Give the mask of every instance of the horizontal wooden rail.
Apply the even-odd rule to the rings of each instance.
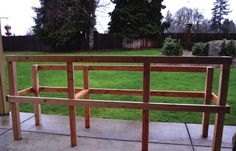
[[[188,57],[158,56],[154,56],[156,57],[150,56],[6,56],[7,63],[8,62],[95,62],[120,63],[158,63],[179,64],[231,64],[232,62],[232,57]]]
[[[191,91],[175,91],[157,90],[151,90],[150,92],[150,96],[155,96],[172,97],[183,97],[200,98],[204,98],[205,93],[200,91],[201,92]],[[96,88],[92,88],[88,90],[90,94],[105,94],[122,95],[135,95],[142,96],[143,92],[142,90],[124,89],[108,89]],[[66,93],[67,92],[67,88],[65,87],[52,87],[40,86],[39,89],[40,92],[62,92]],[[78,92],[82,90],[82,88],[75,88],[75,91]]]
[[[18,95],[21,96],[25,96],[29,94],[33,93],[33,88],[31,87],[29,88],[28,88],[18,91]]]
[[[87,106],[99,108],[116,108],[135,109],[156,110],[171,111],[175,111],[196,112],[201,112],[222,113],[226,113],[230,112],[230,107],[228,106],[207,105],[188,104],[184,104],[164,103],[146,103],[140,102],[122,101],[118,101],[98,100],[78,99],[66,99],[58,98],[38,97],[33,97],[13,96],[7,96],[9,102],[22,103],[36,103],[41,104],[62,105],[66,105],[70,106],[72,105]]]
[[[206,72],[207,68],[208,67],[202,66],[151,66],[151,71],[166,72]],[[104,66],[106,65],[100,66],[94,66],[90,65],[88,66],[83,66],[75,65],[74,68],[74,70],[83,70],[84,67],[88,67],[88,70],[93,71],[93,70],[110,71],[143,71],[143,66]],[[36,65],[38,66],[38,70],[67,70],[67,69],[66,65]]]

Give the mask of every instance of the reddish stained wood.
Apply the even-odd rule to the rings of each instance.
[[[54,87],[44,86],[40,86],[39,89],[40,92],[49,92],[64,93],[68,93],[68,88],[66,87]],[[82,90],[81,88],[80,90]]]
[[[22,135],[21,131],[20,120],[19,107],[19,103],[15,102],[11,102],[11,111],[12,119],[13,131],[13,135],[15,140],[19,140],[22,139]],[[8,71],[9,83],[9,87],[10,95],[13,96],[17,96],[18,94],[17,89],[16,66],[16,62],[8,62]]]
[[[205,93],[203,92],[185,91],[171,91],[157,90],[153,90],[151,91],[150,92],[150,96],[158,96],[175,97],[183,97],[200,98],[204,98]],[[91,90],[90,88],[90,93],[93,94],[105,94],[122,95],[142,95],[143,93],[143,91],[141,90],[123,89],[108,89],[92,88]]]
[[[205,83],[205,99],[204,104],[208,105],[211,104],[212,95],[213,79],[214,73],[214,69],[212,68],[207,68],[206,78]],[[210,115],[209,111],[208,113],[204,112],[206,113],[203,113],[202,122],[202,135],[203,137],[207,137],[208,135],[209,125]]]
[[[187,66],[152,66],[151,69],[151,71],[156,72],[154,71],[163,72],[206,72],[206,67],[202,66],[191,66],[193,67]],[[143,71],[143,67],[141,66],[87,66],[89,70],[94,70],[111,71]],[[66,66],[64,65],[39,65],[38,69],[41,70],[66,70]],[[83,70],[84,68],[84,66],[81,66],[75,65],[74,70]]]
[[[148,146],[149,130],[149,110],[143,110],[142,117],[142,151],[148,151]],[[150,65],[149,63],[145,63],[144,65],[143,78],[143,102],[145,103],[149,103],[150,91]]]
[[[28,88],[18,91],[18,95],[21,96],[25,96],[29,94],[33,93],[33,88],[31,87],[29,88]]]
[[[76,124],[76,106],[74,105],[70,105],[69,107],[69,111],[70,127],[71,144],[72,148],[73,147],[77,145]],[[68,90],[68,95],[69,99],[74,99],[75,97],[74,80],[74,66],[73,62],[67,62],[67,74]]]
[[[174,111],[195,112],[201,112],[222,113],[227,113],[230,111],[230,107],[228,106],[209,105],[199,104],[187,104],[167,103],[151,103],[153,102],[145,103],[141,102],[123,101],[102,100],[96,100],[78,99],[54,98],[44,97],[40,97],[34,98],[36,97],[22,96],[7,96],[7,98],[9,102],[25,103],[32,103],[36,102],[40,104],[62,105],[72,106],[74,105],[83,106],[85,106],[83,107],[89,106],[97,108],[115,108],[134,109],[153,110]]]
[[[7,56],[6,59],[9,62],[69,62],[97,62],[118,63],[161,63],[176,64],[180,63],[185,64],[231,64],[232,62],[232,57],[186,57],[166,56],[154,56],[156,57],[150,56]]]
[[[89,89],[89,68],[88,66],[84,66],[83,69],[83,77],[84,89]],[[90,128],[90,107],[88,106],[89,107],[85,107],[85,128]],[[85,94],[85,99],[90,99],[89,90],[88,93]]]
[[[199,98],[204,98],[205,94],[204,92],[198,91],[173,91],[157,90],[153,90],[151,91],[150,92],[150,96],[158,96],[175,97],[182,97]],[[114,89],[96,88],[90,88],[89,91],[89,93],[94,94],[105,94],[122,95],[140,95],[140,97],[143,93],[143,91],[142,90],[126,89]],[[56,87],[40,86],[39,90],[41,91],[39,92],[66,92],[68,91],[66,87]],[[84,89],[80,88],[76,88],[75,91],[77,93],[82,90]]]
[[[219,85],[218,92],[219,100],[217,105],[224,106],[226,106],[227,96],[228,90],[228,86],[230,70],[230,65],[228,64],[223,64],[222,66],[221,64],[221,69],[219,81]],[[223,132],[224,122],[225,113],[217,113],[215,117],[215,121],[214,132],[213,139],[212,150],[216,151],[220,151],[221,149],[222,136]]]
[[[36,65],[32,66],[32,82],[33,94],[35,97],[39,97],[40,93],[39,88],[39,78],[38,71],[38,67],[39,66]],[[34,110],[35,120],[35,124],[36,126],[40,126],[41,124],[41,105],[36,103],[34,103]]]

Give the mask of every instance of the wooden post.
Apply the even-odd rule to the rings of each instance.
[[[224,106],[226,105],[227,100],[228,84],[229,80],[230,66],[229,64],[224,64],[222,65],[221,66],[221,70],[220,74],[219,83],[218,94],[219,100],[217,105]],[[215,119],[214,134],[213,138],[212,151],[220,151],[221,149],[221,145],[223,132],[224,122],[225,113],[216,113]]]
[[[36,65],[32,66],[32,82],[33,94],[35,97],[39,97],[39,78],[38,71],[38,67],[39,66]],[[35,121],[35,125],[38,126],[42,125],[41,124],[41,105],[36,103],[35,102],[34,107]]]
[[[13,127],[13,131],[14,139],[16,140],[20,140],[22,137],[20,123],[19,107],[19,103],[16,103],[12,102],[11,105],[12,122]],[[10,95],[15,96],[17,96],[18,95],[17,88],[16,70],[16,63],[14,62],[8,62],[8,69],[9,81],[9,85]]]
[[[83,75],[84,89],[89,89],[89,68],[90,67],[86,66],[84,67],[83,68]],[[85,128],[90,128],[90,107],[85,107]],[[89,93],[89,92],[85,95],[85,99],[89,99],[90,98]]]
[[[148,147],[149,131],[149,110],[143,110],[142,119],[142,151],[148,151]],[[150,63],[144,63],[143,74],[143,101],[144,103],[148,103],[149,102],[150,92]]]
[[[212,67],[208,67],[207,70],[205,84],[205,100],[204,104],[209,105],[211,104],[212,95],[213,79],[214,73],[214,69]],[[205,112],[203,113],[202,122],[202,137],[208,137],[209,123],[210,117],[210,113]]]
[[[0,115],[5,115],[9,114],[9,105],[6,100],[6,92],[4,71],[4,59],[3,48],[2,41],[1,28],[0,30]],[[0,21],[0,29],[1,27],[1,19]]]
[[[70,105],[69,108],[69,112],[70,128],[71,144],[72,148],[73,147],[77,145],[77,141],[76,126],[76,106],[74,105]],[[74,99],[75,97],[74,79],[74,66],[73,62],[67,62],[67,73],[68,89],[68,95],[69,99]]]

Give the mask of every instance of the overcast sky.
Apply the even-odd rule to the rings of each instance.
[[[2,34],[6,34],[5,33],[4,25],[8,24],[12,27],[11,32],[16,35],[25,35],[27,32],[34,24],[33,18],[35,15],[34,11],[32,10],[32,6],[36,7],[40,7],[39,0],[0,0],[0,17],[8,17],[8,19],[5,19],[1,20],[2,26]],[[173,15],[178,9],[179,9],[184,6],[192,8],[197,8],[202,12],[205,17],[206,18],[210,19],[211,17],[211,10],[213,6],[213,2],[216,0],[164,0],[163,4],[167,7],[166,9],[162,11],[164,16],[169,9]],[[103,32],[107,30],[107,23],[108,23],[110,19],[108,14],[107,13],[112,11],[114,9],[114,5],[111,3],[110,5],[105,8],[101,8],[96,12],[97,16],[97,24],[96,26],[99,32]],[[229,15],[228,18],[233,19],[235,23],[236,21],[236,10],[234,10],[236,7],[236,0],[229,0],[230,6],[230,7],[232,11]],[[102,4],[103,3],[107,3],[110,1],[108,0],[100,0]]]

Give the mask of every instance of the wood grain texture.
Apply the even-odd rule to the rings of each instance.
[[[13,131],[13,135],[15,140],[19,140],[22,139],[22,136],[20,122],[19,103],[15,102],[11,102],[11,109],[12,121]],[[10,95],[13,96],[18,96],[17,85],[16,63],[14,62],[8,62],[8,71],[9,83],[9,87]]]
[[[218,96],[219,97],[218,104],[216,105],[222,106],[226,106],[227,100],[228,86],[230,70],[230,65],[228,64],[224,64],[220,66],[222,67],[221,68],[219,81]],[[217,113],[215,117],[214,135],[213,136],[212,150],[216,151],[220,151],[221,149],[221,145],[223,132],[224,122],[225,113]]]
[[[71,144],[72,148],[73,147],[77,145],[77,140],[76,123],[76,106],[74,105],[69,105],[69,114],[70,128]],[[68,98],[70,99],[74,99],[75,97],[74,79],[74,66],[73,62],[67,62],[67,75],[68,91]]]
[[[212,68],[207,68],[206,78],[205,83],[205,95],[204,104],[208,105],[211,104],[212,95],[213,79],[214,73],[214,69]],[[202,135],[203,137],[207,137],[208,135],[209,125],[210,115],[209,111],[208,113],[204,112],[206,113],[203,113],[202,118]]]
[[[232,62],[232,57],[186,57],[166,56],[154,56],[156,57],[150,56],[6,56],[6,60],[9,62],[97,62],[118,63],[158,63],[179,64],[231,64]]]
[[[32,66],[32,82],[33,94],[35,97],[39,97],[40,93],[39,88],[39,81],[38,66],[36,65],[34,66]],[[34,110],[35,120],[35,124],[36,126],[40,126],[42,124],[41,119],[41,105],[36,103],[34,103]]]

